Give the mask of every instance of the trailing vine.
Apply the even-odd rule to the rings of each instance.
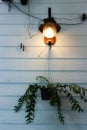
[[[24,95],[19,98],[17,106],[14,106],[15,113],[16,112],[17,112],[21,110],[23,105],[25,105],[25,110],[26,116],[25,116],[27,124],[28,124],[34,120],[34,116],[35,108],[36,100],[37,96],[36,98],[36,93],[38,89],[38,85],[36,84],[32,85],[30,85],[26,91]]]
[[[52,106],[56,107],[56,109],[58,113],[58,118],[61,123],[64,124],[64,116],[62,110],[62,106],[61,97],[60,93],[61,93],[65,96],[66,96],[69,101],[71,105],[71,109],[72,111],[83,112],[83,110],[81,106],[80,105],[80,104],[75,98],[72,93],[72,92],[78,95],[79,95],[81,100],[86,103],[87,102],[86,93],[87,90],[85,88],[81,87],[76,84],[62,84],[56,83],[58,84],[50,83],[48,79],[42,76],[39,76],[35,79],[39,81],[38,83],[33,84],[29,85],[29,86],[24,94],[24,95],[21,96],[18,100],[18,104],[15,106],[14,107],[15,112],[17,112],[21,110],[23,106],[25,106],[25,110],[26,116],[25,115],[26,122],[27,124],[31,123],[34,119],[35,115],[34,112],[35,114],[35,106],[37,97],[36,93],[37,94],[38,89],[44,88],[46,89],[47,87],[47,91],[46,95],[47,93],[49,94],[48,98],[49,100],[49,104]]]

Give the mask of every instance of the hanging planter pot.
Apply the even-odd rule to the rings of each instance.
[[[29,0],[20,0],[21,4],[23,5],[27,5],[28,1]]]
[[[40,87],[41,92],[41,96],[42,100],[49,100],[50,96],[49,92],[49,88],[42,87],[41,89]]]
[[[26,121],[27,124],[32,122],[34,120],[35,114],[34,116],[35,111],[35,107],[37,96],[37,92],[39,88],[41,92],[42,101],[43,100],[49,100],[50,105],[54,107],[56,107],[56,109],[58,114],[58,118],[61,123],[64,124],[64,116],[62,112],[62,107],[61,96],[60,92],[62,92],[69,101],[71,105],[71,109],[72,111],[83,112],[83,108],[80,105],[78,101],[78,100],[75,99],[75,96],[72,95],[72,92],[78,95],[79,94],[81,100],[85,103],[87,103],[87,99],[86,95],[87,89],[86,89],[75,84],[67,84],[63,85],[59,83],[58,83],[55,85],[54,83],[50,83],[47,78],[43,77],[44,76],[39,76],[41,80],[42,79],[46,81],[47,82],[43,82],[45,83],[45,87],[44,84],[42,87],[42,82],[38,84],[39,83],[30,84],[26,91],[25,92],[18,100],[18,104],[15,106],[14,107],[15,112],[17,112],[21,110],[23,105],[25,105],[25,109],[26,117],[25,115]]]

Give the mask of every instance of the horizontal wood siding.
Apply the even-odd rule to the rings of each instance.
[[[77,25],[66,25],[60,24],[61,30],[57,35],[57,40],[55,45],[51,48],[49,57],[49,48],[44,44],[43,35],[38,31],[38,27],[41,22],[41,19],[48,18],[48,7],[52,7],[52,14],[55,19],[58,23],[69,23],[78,22],[81,17],[82,13],[87,13],[87,0],[42,0],[29,0],[29,10],[28,6],[22,6],[18,0],[14,0],[15,4],[21,9],[27,13],[29,12],[30,14],[39,18],[41,18],[37,19],[27,16],[16,9],[12,6],[10,11],[8,11],[8,5],[0,0],[0,130],[29,130],[27,129],[34,130],[87,130],[87,105],[83,103],[77,95],[74,95],[75,97],[80,103],[85,111],[81,113],[72,112],[68,101],[65,97],[61,97],[62,102],[63,112],[65,116],[65,125],[62,125],[58,120],[56,109],[50,106],[48,101],[41,101],[40,91],[38,91],[37,96],[37,100],[35,112],[35,119],[30,125],[26,125],[24,117],[25,117],[24,106],[20,113],[15,113],[13,109],[16,104],[19,97],[23,94],[30,83],[34,83],[37,76],[42,75],[49,77],[50,73],[52,77],[52,81],[55,83],[57,82],[66,83],[76,83],[82,87],[87,88],[87,19],[83,24]],[[21,42],[25,47],[24,53],[20,47]]]

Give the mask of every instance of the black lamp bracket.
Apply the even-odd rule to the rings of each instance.
[[[45,24],[47,22],[51,22],[56,23],[56,22],[52,16],[51,15],[51,7],[49,7],[48,10],[48,18],[45,18],[44,20]]]
[[[61,29],[60,25],[57,23],[56,22],[52,16],[51,18],[51,8],[49,6],[48,11],[48,18],[43,19],[44,23],[39,26],[39,27],[40,32],[43,32],[43,29],[46,23],[50,22],[54,24],[56,26],[57,30],[58,33]]]

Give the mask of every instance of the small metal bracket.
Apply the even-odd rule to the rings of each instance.
[[[24,53],[25,47],[21,42],[20,44],[20,50],[21,48]]]
[[[81,17],[83,22],[84,21],[87,19],[87,15],[85,13],[81,15],[83,16]]]

